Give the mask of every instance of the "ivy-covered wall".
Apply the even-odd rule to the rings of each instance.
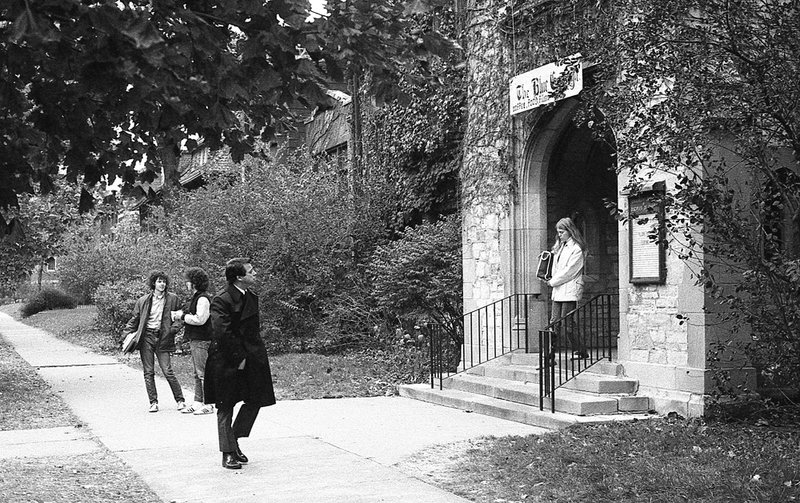
[[[501,298],[507,293],[508,264],[502,258],[503,250],[507,251],[508,241],[502,230],[507,228],[511,200],[508,151],[509,147],[508,134],[510,123],[504,105],[507,101],[506,83],[510,76],[508,64],[508,53],[499,30],[495,1],[477,0],[469,5],[469,14],[465,28],[465,44],[467,67],[467,124],[464,140],[464,152],[461,173],[463,206],[462,211],[464,233],[463,238],[464,303],[465,313]]]
[[[602,7],[588,8],[588,2],[511,2],[476,0],[470,3],[465,36],[468,114],[461,177],[463,185],[463,226],[464,302],[466,313],[514,293],[541,293],[540,302],[532,307],[534,317],[542,327],[547,321],[549,289],[536,281],[532,271],[537,252],[552,245],[552,225],[571,208],[557,193],[569,193],[568,184],[558,182],[559,177],[578,176],[597,162],[607,163],[613,172],[591,174],[592,183],[575,184],[575,191],[593,192],[592,197],[606,196],[622,215],[627,210],[628,166],[616,166],[616,159],[636,159],[632,152],[645,152],[652,146],[621,140],[613,153],[599,154],[591,149],[601,141],[575,130],[592,125],[584,104],[592,99],[588,95],[510,117],[508,86],[510,77],[579,52],[590,67],[595,65],[593,43],[607,34],[614,21]],[[701,415],[705,409],[705,398],[713,386],[707,358],[713,330],[704,309],[710,304],[691,267],[682,258],[678,241],[669,242],[666,264],[666,280],[663,284],[635,285],[629,282],[629,229],[624,221],[617,222],[601,207],[591,207],[596,251],[590,269],[597,291],[619,291],[619,323],[618,361],[623,364],[627,375],[640,380],[640,393],[651,397],[651,405],[660,412],[676,411],[689,416]],[[616,75],[596,65],[585,82],[584,95],[594,94]],[[652,180],[665,180],[670,191],[675,185],[675,176],[658,173]],[[611,191],[606,194],[597,186],[609,182]],[[573,134],[571,143],[562,140]],[[605,2],[590,2],[597,7]]]

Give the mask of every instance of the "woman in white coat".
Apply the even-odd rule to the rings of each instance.
[[[552,249],[554,260],[552,276],[548,283],[552,288],[552,313],[550,321],[552,323],[562,318],[575,309],[583,293],[583,284],[582,277],[585,259],[586,249],[585,241],[571,218],[562,218],[556,224],[557,239]],[[574,321],[571,316],[563,326],[574,353],[573,358],[588,358],[589,355],[583,342],[574,331]],[[562,327],[558,327],[557,333],[561,332]]]

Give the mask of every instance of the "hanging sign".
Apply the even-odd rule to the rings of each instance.
[[[574,54],[557,62],[549,64],[513,77],[510,81],[510,109],[511,115],[518,114],[545,104],[550,103],[579,94],[583,88],[583,80],[581,58],[581,54]]]

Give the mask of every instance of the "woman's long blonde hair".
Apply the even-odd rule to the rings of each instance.
[[[568,232],[570,236],[580,248],[584,255],[587,253],[586,244],[581,232],[577,227],[572,219],[568,217],[566,217],[559,220],[556,225],[556,229],[562,228]],[[556,252],[563,245],[557,235],[556,240],[551,251]]]

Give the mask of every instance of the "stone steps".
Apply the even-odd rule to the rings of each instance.
[[[400,394],[431,402],[548,428],[560,428],[588,418],[608,418],[647,417],[645,413],[650,409],[649,397],[634,396],[639,386],[636,380],[625,378],[622,365],[605,360],[596,363],[587,369],[584,365],[579,366],[582,371],[579,375],[570,367],[564,369],[556,368],[557,380],[573,377],[555,391],[555,412],[550,412],[551,400],[545,396],[544,411],[539,411],[539,373],[536,369],[539,363],[539,355],[514,352],[503,356],[444,379],[441,389],[431,389],[429,385],[400,387]]]
[[[552,413],[547,407],[542,411],[535,407],[505,400],[453,389],[431,389],[429,384],[415,384],[398,386],[399,395],[462,410],[491,416],[549,429],[561,429],[575,424],[586,423],[599,423],[624,420],[645,419],[650,416],[643,413],[624,413],[581,416],[557,411]]]
[[[447,388],[487,396],[539,408],[539,384],[531,383],[527,384],[515,381],[490,377],[461,374],[448,379],[445,384]],[[570,390],[560,390],[556,391],[556,410],[570,414],[581,415],[610,414],[618,412],[617,397],[609,396],[601,396]],[[544,406],[549,409],[550,404],[548,399]]]
[[[559,412],[553,413],[548,410],[540,411],[538,407],[534,407],[505,400],[453,389],[432,389],[426,384],[418,384],[414,385],[403,385],[398,387],[400,395],[441,405],[509,420],[550,429],[559,429],[578,423],[577,416]]]

